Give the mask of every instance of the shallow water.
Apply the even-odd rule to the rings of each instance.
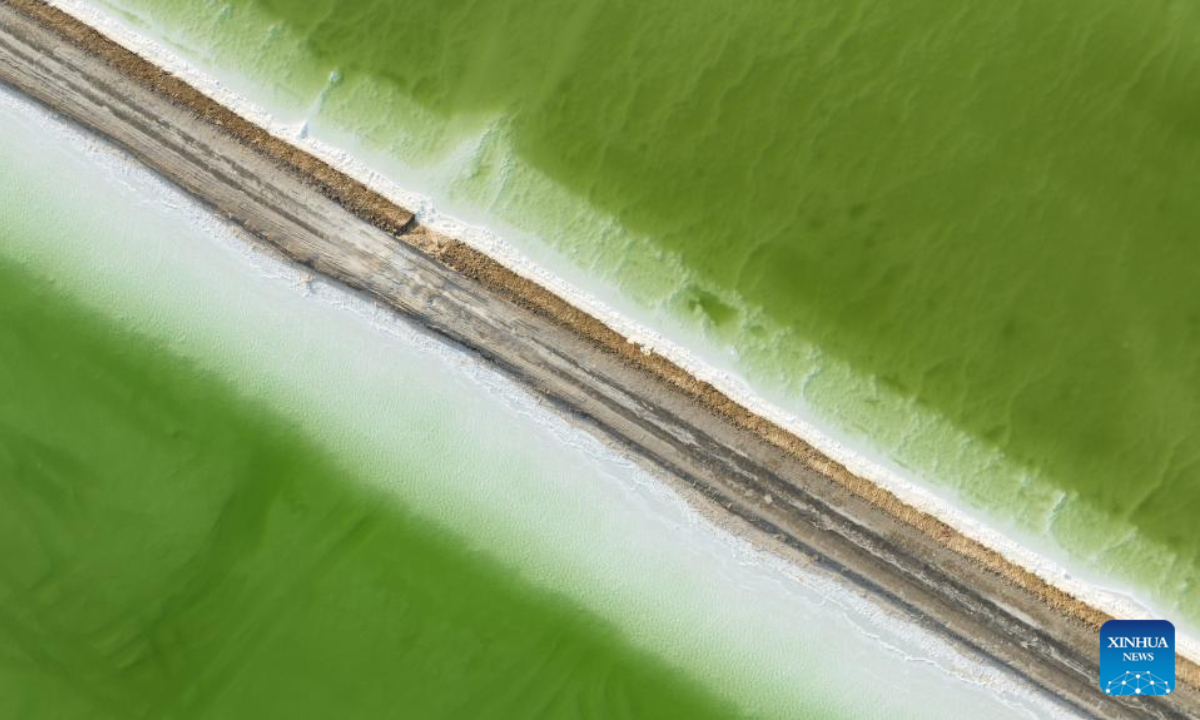
[[[738,352],[741,365],[765,386],[781,387],[842,427],[870,438],[898,462],[1026,530],[1048,534],[1089,564],[1141,582],[1159,602],[1197,620],[1200,534],[1189,520],[1200,506],[1200,300],[1192,290],[1200,249],[1190,238],[1200,221],[1195,185],[1199,156],[1200,12],[1188,3],[1056,2],[974,6],[947,13],[939,3],[777,3],[457,2],[422,0],[159,2],[116,3],[198,56],[250,74],[280,100],[413,166],[450,164],[443,191],[534,232],[572,263],[647,304],[665,307]]]

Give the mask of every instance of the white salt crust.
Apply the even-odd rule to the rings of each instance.
[[[264,107],[236,93],[210,73],[183,58],[165,46],[83,0],[47,0],[127,48],[187,81],[206,95],[273,134],[313,154],[402,207],[412,210],[422,224],[463,242],[497,260],[511,270],[535,282],[598,319],[645,351],[660,354],[753,412],[790,431],[859,476],[885,488],[907,504],[938,519],[1069,594],[1116,618],[1149,619],[1165,617],[1135,589],[1109,584],[1067,569],[1063,560],[1054,560],[1014,540],[871,451],[849,446],[836,432],[769,402],[738,374],[717,368],[690,349],[619,312],[602,299],[528,258],[496,233],[481,225],[468,223],[439,212],[429,196],[400,185],[345,151],[314,137],[307,123],[281,123]],[[1200,663],[1200,640],[1177,622],[1177,652]]]

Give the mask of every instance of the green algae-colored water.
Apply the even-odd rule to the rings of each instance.
[[[8,262],[0,262],[0,575],[0,717],[297,718],[732,717],[735,710],[663,663],[632,648],[612,628],[587,613],[515,579],[504,568],[361,486],[304,436],[162,346],[67,302],[53,282]]]
[[[445,192],[539,235],[563,257],[649,305],[658,304],[737,350],[746,373],[802,398],[833,423],[870,437],[896,460],[1025,529],[1048,533],[1086,562],[1147,586],[1157,600],[1199,621],[1200,533],[1190,520],[1200,508],[1200,320],[1197,178],[1200,157],[1200,9],[1183,1],[986,3],[953,8],[939,2],[557,2],[198,0],[109,2],[195,56],[255,79],[268,93],[410,166],[451,164]]]

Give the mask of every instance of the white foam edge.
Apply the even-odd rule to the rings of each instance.
[[[439,213],[430,197],[403,187],[345,151],[317,139],[308,132],[307,123],[282,123],[262,106],[238,94],[216,78],[166,47],[82,0],[46,0],[52,5],[190,84],[205,95],[277,137],[307,151],[396,204],[413,212],[422,224],[479,250],[514,272],[538,284],[597,319],[647,353],[659,354],[699,379],[706,382],[748,410],[789,431],[854,474],[885,489],[907,505],[933,517],[1060,590],[1117,619],[1155,619],[1163,617],[1134,590],[1084,580],[1054,560],[1023,545],[900,471],[860,450],[856,450],[816,424],[763,398],[747,381],[730,372],[719,369],[676,342],[622,314],[594,294],[581,289],[528,258],[492,230]],[[1200,639],[1177,629],[1176,652],[1200,663]]]

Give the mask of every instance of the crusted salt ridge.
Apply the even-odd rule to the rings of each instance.
[[[159,43],[81,0],[46,0],[48,4],[65,12],[196,88],[203,94],[284,141],[306,151],[400,207],[410,209],[423,226],[465,244],[601,322],[647,355],[659,355],[760,418],[793,434],[856,477],[880,487],[908,507],[933,518],[1067,595],[1106,615],[1130,619],[1164,617],[1132,589],[1112,587],[1081,578],[1063,565],[1016,541],[945,497],[941,496],[869,452],[851,447],[834,433],[763,398],[739,375],[715,367],[692,351],[617,310],[595,294],[582,289],[530,259],[491,230],[440,213],[429,196],[401,186],[356,157],[313,136],[306,123],[282,123],[260,105],[236,93],[213,76]],[[1194,662],[1200,662],[1200,640],[1182,630],[1177,637],[1177,652]]]

